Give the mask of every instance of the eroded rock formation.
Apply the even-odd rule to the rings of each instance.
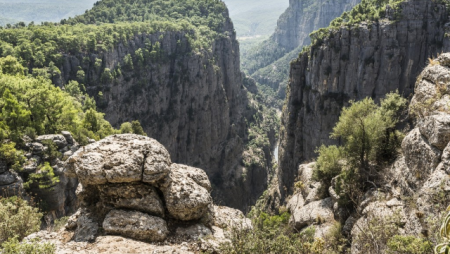
[[[83,246],[83,243],[92,242],[99,244],[111,235],[116,235],[150,243],[165,241],[180,243],[184,241],[196,241],[205,236],[210,236],[208,240],[200,241],[200,245],[190,246],[191,250],[200,249],[217,248],[219,243],[228,239],[232,228],[250,228],[251,224],[240,211],[226,207],[214,206],[210,195],[211,185],[205,172],[200,169],[172,163],[169,154],[165,148],[155,140],[147,137],[132,134],[112,135],[80,149],[67,160],[64,173],[71,178],[77,176],[80,182],[77,192],[80,208],[69,220],[66,231],[60,232],[53,240],[61,251],[69,251],[72,246]],[[41,232],[30,237],[41,236],[45,241],[51,238],[47,233]],[[67,234],[75,243],[63,243],[61,238]]]

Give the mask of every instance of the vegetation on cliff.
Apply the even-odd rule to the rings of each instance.
[[[407,100],[403,98],[397,93],[388,93],[385,98],[381,100],[379,107],[372,99],[368,98],[357,102],[351,101],[349,107],[344,107],[341,114],[338,122],[331,133],[331,138],[342,140],[343,145],[339,146],[326,146],[322,145],[317,151],[319,155],[314,173],[314,180],[321,181],[324,186],[330,186],[332,179],[336,177],[336,190],[343,204],[351,202],[355,205],[358,205],[365,189],[377,177],[377,171],[387,162],[391,162],[396,157],[397,151],[401,144],[403,134],[396,129],[401,114],[406,108]]]

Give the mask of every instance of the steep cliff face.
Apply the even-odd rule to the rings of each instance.
[[[377,22],[363,22],[350,28],[344,27],[330,31],[328,36],[312,45],[310,49],[303,53],[291,65],[288,93],[283,111],[280,146],[278,182],[282,200],[285,193],[284,188],[291,189],[299,163],[313,159],[315,155],[314,150],[322,144],[330,145],[339,141],[329,139],[330,132],[337,121],[341,110],[349,101],[370,97],[378,99],[388,92],[397,90],[406,97],[413,92],[415,80],[429,58],[447,48],[445,31],[448,15],[445,4],[431,1],[409,0],[400,5],[396,21],[393,16],[394,10],[386,8],[388,19],[383,19]]]
[[[338,17],[345,11],[347,11],[360,2],[359,0],[342,0],[334,1],[322,0],[318,1],[304,0],[290,0],[290,6],[283,15],[279,19],[277,28],[273,36],[273,40],[279,45],[291,51],[301,45],[306,45],[310,44],[309,34],[313,31],[323,27],[327,27],[332,20],[336,17]]]
[[[195,166],[204,169],[215,186],[213,195],[218,201],[237,208],[244,209],[255,202],[267,186],[267,168],[245,169],[241,162],[245,144],[248,140],[247,125],[245,118],[251,121],[253,114],[257,113],[246,97],[248,92],[243,84],[240,69],[239,47],[231,20],[225,11],[226,21],[221,28],[222,33],[212,41],[210,48],[198,49],[193,46],[190,31],[166,31],[136,35],[126,43],[120,43],[111,50],[95,54],[64,55],[64,63],[60,67],[61,77],[55,77],[54,82],[66,83],[70,80],[76,80],[78,71],[84,70],[87,92],[96,98],[98,107],[105,113],[105,118],[115,127],[126,121],[139,120],[148,135],[162,143],[169,151],[174,162]],[[150,46],[155,53],[149,61],[140,59],[140,51]],[[109,71],[117,73],[117,69],[122,73],[114,78],[108,78]],[[245,180],[241,175],[245,170],[246,174]],[[267,167],[271,166],[269,161]]]
[[[323,181],[317,183],[312,176],[314,170],[315,162],[298,166],[298,180],[303,183],[304,188],[298,188],[287,203],[287,208],[291,213],[290,224],[298,230],[302,230],[309,226],[315,226],[316,237],[322,237],[332,230],[332,225],[338,220],[343,224],[342,232],[349,240],[351,253],[387,253],[397,248],[391,242],[395,235],[419,240],[424,243],[428,240],[428,246],[419,252],[426,253],[432,252],[432,246],[436,246],[440,240],[437,234],[432,233],[438,231],[442,221],[445,209],[448,205],[450,188],[449,168],[450,134],[449,96],[450,54],[444,53],[430,63],[417,78],[414,90],[414,95],[409,106],[409,115],[412,121],[412,129],[404,138],[401,145],[401,153],[391,164],[379,169],[378,175],[371,183],[375,188],[370,187],[364,190],[359,202],[355,204],[355,209],[349,209],[339,202],[340,197],[337,186],[339,176],[333,179],[327,191],[322,189]],[[320,225],[314,225],[318,216],[323,219]],[[367,235],[383,236],[374,238]],[[405,241],[401,246],[408,246]],[[354,189],[355,193],[362,190]]]
[[[284,90],[288,76],[289,62],[296,57],[303,47],[310,44],[309,34],[315,30],[323,27],[327,27],[333,19],[340,16],[343,12],[348,11],[361,0],[343,0],[335,1],[321,0],[317,1],[307,0],[290,0],[289,8],[279,18],[277,27],[270,39],[243,55],[243,68],[249,72],[256,81],[268,85],[276,90],[281,88],[280,98],[284,98]]]

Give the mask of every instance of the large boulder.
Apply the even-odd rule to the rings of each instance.
[[[153,216],[143,213],[135,211],[116,210],[112,210],[108,214],[103,222],[103,228],[107,234],[116,234],[128,237],[139,240],[148,241],[161,241],[165,240],[169,232],[167,227],[167,223],[161,218]]]
[[[155,140],[147,137],[130,134],[123,134],[121,135],[114,135],[97,142],[91,144],[78,151],[72,156],[68,160],[66,168],[68,175],[77,176],[83,185],[100,185],[108,183],[127,183],[144,181],[142,182],[153,183],[164,178],[169,172],[171,162],[169,154],[165,148]]]
[[[425,136],[430,144],[436,147],[441,150],[445,150],[444,149],[450,141],[450,115],[444,114],[439,114],[435,115],[429,116],[421,120],[418,126],[421,134]]]
[[[211,186],[205,172],[199,169],[183,165],[176,164],[172,164],[170,168],[170,172],[161,187],[163,193],[167,208],[171,216],[177,219],[186,221],[189,220],[194,220],[202,218],[206,213],[210,205],[212,205],[212,198],[209,192]]]
[[[299,179],[302,183],[303,188],[301,190],[304,195],[305,203],[307,204],[321,199],[321,192],[322,186],[320,182],[317,182],[313,180],[313,174],[314,168],[316,164],[314,161],[313,163],[305,164],[300,165],[298,171]]]
[[[334,222],[333,203],[332,198],[327,198],[319,201],[312,202],[304,206],[297,210],[293,210],[289,223],[297,229],[302,229],[307,226],[314,224],[319,224],[332,223]]]
[[[436,168],[439,163],[441,155],[441,151],[435,147],[431,145],[425,137],[421,133],[419,128],[416,128],[408,134],[404,139],[402,143],[402,148],[407,166],[415,175],[416,173],[416,178],[423,178]]]

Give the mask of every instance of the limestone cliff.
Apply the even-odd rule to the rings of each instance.
[[[221,33],[212,40],[210,47],[202,48],[195,47],[192,42],[192,34],[188,31],[161,31],[150,34],[137,34],[125,43],[120,41],[113,49],[87,54],[65,54],[63,64],[59,67],[62,75],[54,77],[54,82],[62,85],[70,80],[79,80],[77,74],[81,69],[85,74],[84,80],[88,93],[96,98],[98,107],[106,114],[105,119],[118,128],[123,121],[139,120],[148,135],[162,143],[169,151],[174,162],[203,168],[211,179],[214,186],[213,196],[216,200],[233,207],[244,209],[255,202],[267,186],[267,170],[271,167],[270,154],[265,156],[268,160],[265,167],[251,168],[245,169],[242,162],[242,156],[245,144],[248,140],[248,123],[252,122],[253,116],[259,109],[251,105],[247,98],[248,91],[243,84],[240,68],[239,46],[233,26],[227,12],[224,12],[225,20],[220,29]],[[155,52],[150,59],[141,60],[139,52],[149,47]],[[116,73],[112,79],[109,73]],[[246,170],[246,178],[241,176]]]
[[[382,19],[376,22],[364,22],[350,26],[345,26],[329,31],[328,35],[314,43],[310,49],[301,54],[291,65],[287,96],[283,110],[280,147],[278,181],[281,197],[292,188],[298,165],[315,157],[315,149],[322,144],[337,143],[329,138],[330,132],[337,121],[341,110],[351,100],[356,100],[368,97],[379,99],[388,92],[397,90],[407,98],[413,91],[416,78],[429,58],[448,47],[445,37],[446,25],[448,18],[448,12],[444,3],[433,1],[409,0],[402,3],[398,10],[400,15],[391,15],[395,11],[386,6],[387,19]]]
[[[352,210],[338,202],[340,197],[336,190],[335,179],[331,181],[331,187],[323,192],[322,183],[314,181],[312,175],[315,163],[303,164],[298,167],[298,180],[303,184],[301,188],[296,188],[294,195],[289,199],[287,207],[291,214],[290,224],[298,230],[314,225],[317,238],[326,236],[337,220],[343,225],[342,232],[351,243],[351,253],[386,253],[393,248],[387,244],[394,235],[408,236],[412,239],[426,239],[429,245],[428,249],[419,253],[425,253],[432,252],[432,247],[440,240],[435,233],[439,229],[445,210],[449,203],[450,181],[449,173],[450,131],[449,105],[450,93],[449,87],[450,81],[450,53],[444,53],[432,62],[419,76],[415,85],[413,97],[409,107],[409,114],[413,123],[412,130],[406,134],[401,146],[401,153],[393,163],[382,168],[378,173],[377,179],[372,182],[373,186],[365,190],[361,199]],[[323,219],[319,224],[315,219],[319,217]],[[374,238],[366,236],[378,235]]]
[[[348,11],[361,0],[345,0],[335,1],[321,0],[317,1],[307,0],[290,0],[288,9],[279,18],[277,27],[274,33],[269,39],[243,55],[243,68],[248,71],[254,79],[262,84],[268,85],[275,90],[280,89],[280,99],[284,98],[284,92],[288,77],[289,62],[299,54],[303,47],[310,44],[309,34],[315,30],[328,26],[333,19],[340,16],[343,12]]]

